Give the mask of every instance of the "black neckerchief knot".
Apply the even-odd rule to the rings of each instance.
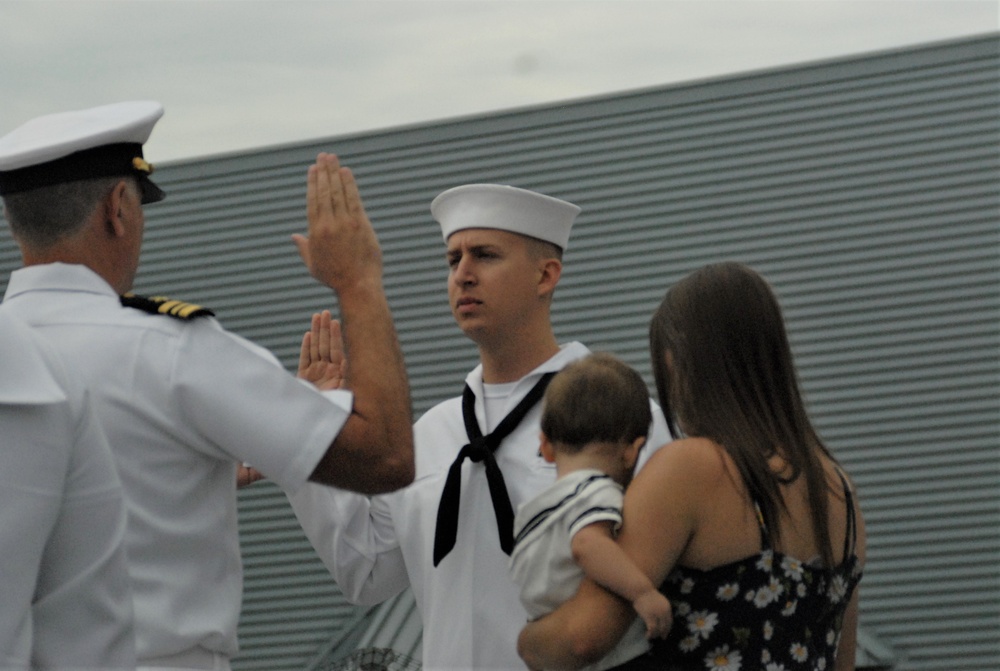
[[[482,437],[473,440],[461,450],[473,463],[480,463],[492,456],[493,452],[486,438]]]
[[[502,442],[520,423],[524,417],[541,398],[549,382],[555,373],[546,373],[517,405],[488,436],[483,436],[475,415],[475,394],[467,384],[463,393],[462,406],[466,432],[470,442],[460,450],[447,475],[439,505],[433,551],[433,562],[435,567],[453,548],[456,541],[461,495],[461,473],[463,461],[467,458],[476,463],[483,463],[496,518],[501,548],[508,556],[513,548],[513,529],[514,513],[500,468],[497,464],[494,454]]]

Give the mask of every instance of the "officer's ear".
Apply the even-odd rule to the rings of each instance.
[[[106,233],[111,237],[123,237],[126,233],[126,228],[124,217],[125,200],[128,196],[129,184],[124,180],[119,180],[105,198],[102,204]]]

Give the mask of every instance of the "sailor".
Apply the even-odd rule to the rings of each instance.
[[[414,425],[418,469],[413,485],[392,494],[369,498],[308,486],[289,498],[309,539],[347,597],[357,603],[376,604],[411,586],[424,623],[422,650],[424,669],[524,669],[516,650],[517,636],[528,618],[508,570],[514,509],[555,482],[555,468],[539,454],[539,398],[550,375],[590,352],[581,342],[557,343],[550,317],[552,297],[562,273],[562,259],[579,207],[564,200],[508,185],[468,184],[447,190],[432,201],[431,212],[440,225],[447,248],[449,304],[458,326],[478,348],[481,363],[467,375],[464,395],[437,404]],[[655,406],[647,454],[670,438],[662,412]]]

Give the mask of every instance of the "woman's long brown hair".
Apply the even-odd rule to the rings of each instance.
[[[651,320],[650,331],[652,366],[659,399],[673,434],[707,438],[722,446],[733,459],[752,497],[759,503],[772,547],[779,541],[779,509],[787,509],[779,486],[805,476],[815,539],[825,566],[835,565],[828,523],[827,482],[820,454],[831,456],[809,420],[799,386],[780,306],[768,283],[749,267],[732,261],[701,267],[670,288]],[[779,453],[792,468],[784,479],[772,470],[768,460]]]

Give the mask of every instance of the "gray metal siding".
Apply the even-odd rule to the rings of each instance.
[[[271,483],[261,483],[241,491],[239,495],[240,537],[244,569],[244,598],[239,628],[242,654],[233,667],[244,670],[305,669],[330,637],[331,629],[342,629],[354,619],[357,609],[344,601],[340,592],[318,560],[311,546],[302,533],[283,493]]]
[[[725,258],[747,262],[768,276],[782,300],[807,397],[822,435],[856,480],[868,524],[869,559],[862,587],[862,626],[900,654],[899,668],[942,671],[994,669],[1000,656],[1000,166],[1000,39],[989,36],[700,82],[167,165],[156,172],[169,200],[147,209],[148,234],[136,291],[174,295],[212,307],[226,326],[272,349],[292,369],[310,312],[331,305],[330,292],[309,281],[287,236],[304,228],[305,169],[318,151],[334,150],[354,169],[384,248],[387,288],[410,373],[416,414],[457,391],[477,352],[455,327],[444,299],[443,243],[427,209],[435,194],[460,182],[508,182],[572,200],[584,207],[570,242],[553,314],[557,335],[619,354],[650,379],[646,335],[648,317],[669,284],[700,265]],[[344,604],[273,485],[258,484],[240,493],[241,530],[248,581],[240,635],[243,652],[233,668],[300,669],[337,645],[339,633],[357,614]],[[18,262],[6,237],[0,245],[0,263],[11,269]]]

